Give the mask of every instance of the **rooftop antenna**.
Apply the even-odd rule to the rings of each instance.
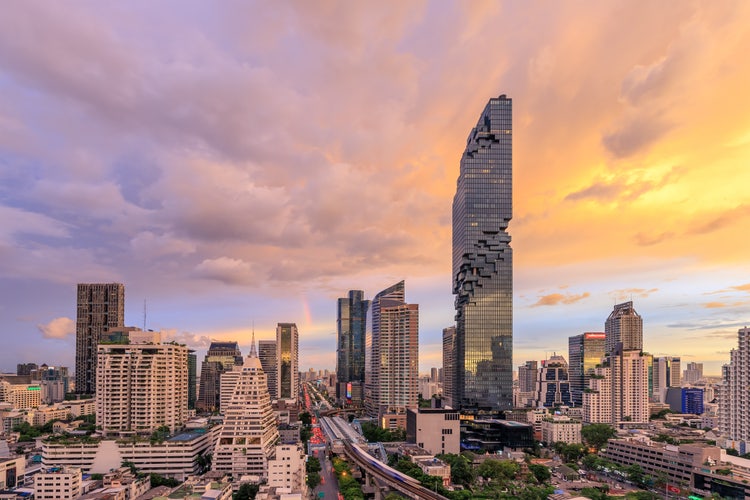
[[[254,319],[252,322],[252,335],[251,346],[250,350],[249,357],[257,357],[257,353],[255,344],[254,323]]]
[[[144,299],[143,308],[143,326],[142,330],[145,331],[146,331],[147,310],[147,301],[148,300]]]

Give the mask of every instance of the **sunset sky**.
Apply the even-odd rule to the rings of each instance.
[[[272,338],[277,322],[296,322],[300,331],[300,367],[334,368],[336,298],[360,288],[370,297],[400,279],[406,280],[407,302],[420,304],[420,367],[441,366],[441,329],[454,323],[451,284],[451,205],[466,137],[490,97],[506,94],[514,100],[514,217],[509,227],[514,253],[514,364],[567,351],[567,337],[586,331],[601,331],[614,303],[632,299],[643,318],[645,351],[705,363],[705,372],[718,375],[736,342],[738,329],[750,322],[750,2],[497,2],[461,2],[150,2],[7,2],[0,17],[0,371],[15,371],[16,362],[74,365],[75,283],[116,281],[126,283],[126,325],[142,326],[146,299],[148,328],[160,329],[204,353],[210,339],[238,341],[247,353],[253,321],[257,338]]]

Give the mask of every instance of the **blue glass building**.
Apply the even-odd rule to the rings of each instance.
[[[337,376],[336,397],[338,402],[362,405],[365,377],[365,355],[366,323],[370,300],[364,300],[364,292],[359,290],[350,290],[347,298],[339,298],[337,305]]]

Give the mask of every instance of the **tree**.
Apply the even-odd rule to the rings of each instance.
[[[627,475],[628,479],[638,486],[641,487],[647,486],[648,483],[653,480],[651,477],[646,475],[642,467],[639,464],[635,463],[624,468],[624,471]]]
[[[198,474],[201,475],[207,472],[211,469],[212,459],[212,453],[204,453],[202,452],[194,458],[194,463],[198,469]]]
[[[314,472],[316,473],[308,473],[306,483],[309,489],[313,490],[318,487],[321,483],[321,478],[319,474],[320,473]]]
[[[501,460],[487,459],[477,468],[477,474],[482,477],[495,480],[503,483],[514,478],[520,469],[520,467],[516,462],[509,460]]]
[[[472,482],[474,478],[474,474],[468,459],[464,455],[448,454],[441,454],[436,457],[451,465],[451,479],[452,483],[468,487]]]
[[[319,473],[321,469],[321,466],[318,458],[310,456],[306,464],[307,480],[307,484],[310,489],[314,489],[321,483],[321,479]]]
[[[152,473],[150,475],[150,485],[152,489],[159,486],[165,486],[173,488],[179,485],[181,482],[173,478],[167,478],[158,474]]]
[[[312,418],[309,412],[303,412],[299,414],[299,419],[302,423],[302,424],[306,426],[310,426],[312,423]]]
[[[530,471],[534,476],[539,483],[544,483],[550,480],[551,476],[550,468],[540,464],[533,464],[533,463],[528,466]]]
[[[582,428],[581,433],[583,439],[588,445],[598,450],[607,443],[607,441],[616,435],[616,432],[614,428],[607,424],[599,423],[586,425]]]
[[[258,485],[247,483],[243,483],[233,497],[233,500],[253,500],[256,496],[259,489]]]

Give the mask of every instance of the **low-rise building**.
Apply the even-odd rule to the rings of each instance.
[[[96,402],[94,398],[87,399],[83,399],[66,401],[62,404],[69,409],[70,414],[74,417],[79,417],[83,415],[91,415],[96,413]]]
[[[23,480],[25,473],[25,458],[21,456],[17,457],[5,458],[0,458],[0,490],[3,490],[16,487]]]
[[[692,484],[692,476],[694,468],[700,468],[704,463],[719,462],[721,455],[721,448],[700,444],[671,445],[663,443],[654,442],[644,437],[636,438],[610,439],[605,449],[600,452],[602,456],[620,465],[628,465],[636,463],[642,467],[646,474],[656,476],[662,473],[666,474],[670,482],[681,485],[688,486]]]
[[[0,381],[0,402],[6,402],[10,404],[16,409],[28,409],[35,408],[41,405],[41,388],[39,384],[33,383],[21,383],[2,378]]]
[[[124,461],[133,463],[138,470],[144,473],[154,473],[167,477],[182,480],[199,472],[199,466],[196,462],[197,457],[206,453],[212,453],[221,426],[215,426],[209,429],[198,429],[178,434],[163,441],[152,442],[148,439],[135,437],[117,440],[86,437],[57,436],[45,439],[42,444],[42,463],[46,466],[68,466],[77,467],[88,473],[106,473],[113,469],[118,469]]]
[[[30,411],[32,425],[39,427],[43,426],[48,422],[55,420],[67,420],[70,414],[69,408],[59,405],[42,405],[35,409]]]
[[[170,500],[232,500],[232,484],[228,482],[211,480],[209,479],[195,478],[187,481],[173,490],[167,495],[163,497],[157,497],[153,500],[169,499]]]
[[[505,448],[526,448],[534,446],[534,430],[531,424],[495,419],[484,419],[480,420],[461,420],[461,448],[472,451],[495,453],[501,451]]]
[[[419,408],[407,410],[406,429],[406,441],[425,449],[434,454],[440,454],[449,453],[456,454],[460,453],[460,415],[457,410],[441,408]]]
[[[290,445],[277,445],[275,451],[275,458],[268,460],[268,485],[280,488],[287,488],[294,493],[299,493],[305,496],[307,492],[306,481],[306,456],[301,446],[296,444]]]
[[[554,415],[542,421],[541,425],[542,435],[542,441],[550,445],[557,442],[564,442],[570,444],[582,443],[581,434],[582,425],[580,421],[574,420],[567,416],[558,415]]]
[[[82,472],[80,468],[70,467],[51,467],[42,470],[34,476],[34,496],[36,500],[72,500],[76,499],[80,496],[81,492]]]
[[[445,487],[449,486],[451,478],[451,469],[450,465],[437,458],[434,457],[430,458],[423,458],[414,460],[414,463],[419,466],[423,473],[430,476],[440,477]]]

